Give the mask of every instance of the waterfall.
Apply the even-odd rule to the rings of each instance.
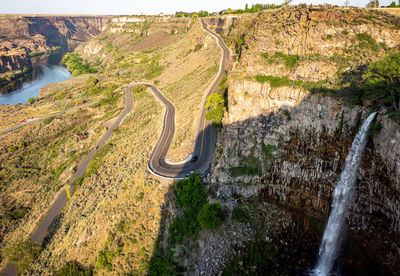
[[[343,226],[346,218],[348,209],[352,201],[353,187],[356,180],[358,170],[367,141],[369,128],[377,112],[374,112],[364,121],[353,142],[345,161],[345,167],[341,174],[340,179],[334,190],[333,200],[331,208],[331,212],[328,221],[319,250],[319,258],[317,264],[312,273],[314,275],[326,276],[330,274],[335,260],[337,256],[337,251],[340,247]]]

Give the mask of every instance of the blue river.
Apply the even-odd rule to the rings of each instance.
[[[28,99],[32,97],[39,97],[39,89],[50,83],[54,83],[64,81],[72,77],[68,70],[64,67],[59,66],[55,65],[43,64],[37,64],[35,69],[37,70],[35,78],[31,81],[24,83],[20,89],[8,93],[2,94],[0,92],[0,105],[14,104],[23,103],[27,103]]]

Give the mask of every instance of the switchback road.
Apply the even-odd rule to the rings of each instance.
[[[195,140],[195,147],[192,156],[197,156],[197,160],[174,164],[166,161],[166,155],[171,144],[175,131],[175,108],[171,102],[163,96],[163,95],[155,86],[147,85],[153,92],[155,96],[159,98],[166,108],[166,112],[164,118],[164,126],[160,137],[156,145],[148,162],[148,169],[154,174],[161,177],[175,179],[183,178],[192,172],[197,172],[201,175],[206,175],[210,168],[215,148],[217,137],[217,130],[210,122],[205,119],[206,110],[202,108],[198,127]],[[222,55],[219,73],[208,91],[207,96],[211,95],[215,90],[225,73],[229,59],[229,51],[221,37],[208,29],[202,20],[203,29],[211,35],[217,40],[218,44],[222,51]]]

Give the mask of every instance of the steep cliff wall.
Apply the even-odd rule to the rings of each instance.
[[[235,81],[230,84],[229,112],[221,139],[222,153],[215,168],[217,172],[213,181],[224,183],[251,183],[260,185],[258,192],[264,197],[289,204],[324,216],[328,216],[332,192],[344,165],[344,161],[356,130],[360,123],[366,117],[366,111],[359,106],[349,107],[332,98],[309,94],[302,89],[286,87],[272,88],[267,84],[245,81]],[[399,126],[384,116],[379,116],[377,120],[382,122],[382,130],[368,145],[364,163],[359,182],[359,202],[363,206],[360,212],[371,213],[379,211],[391,221],[386,230],[399,231],[400,219],[399,198],[400,180],[400,151]],[[245,174],[245,168],[254,168],[255,173]],[[361,219],[367,224],[366,218]],[[353,208],[358,209],[357,203]]]
[[[392,16],[360,9],[341,9],[330,7],[294,7],[264,12],[256,15],[243,15],[221,34],[236,54],[236,59],[229,79],[227,112],[217,148],[211,183],[216,186],[218,198],[249,199],[268,202],[291,208],[324,220],[328,217],[334,189],[345,163],[345,159],[358,128],[370,111],[367,107],[351,104],[347,101],[318,94],[322,85],[336,92],[343,81],[354,82],[359,80],[368,64],[392,51],[396,51],[400,45],[399,20]],[[379,252],[379,256],[374,255],[380,266],[377,271],[399,271],[398,254],[400,246],[400,128],[398,123],[386,116],[383,110],[375,120],[381,124],[371,134],[359,174],[354,199],[348,221],[351,242],[344,245],[345,266],[355,265],[354,271],[364,271],[366,263],[357,267],[356,262],[361,251]],[[213,26],[229,24],[224,22],[210,22]],[[350,255],[359,249],[358,254]]]
[[[109,17],[105,16],[20,16],[6,15],[0,17],[0,73],[12,72],[26,68],[31,69],[31,61],[29,55],[32,53],[38,53],[48,51],[53,47],[61,46],[62,47],[67,47],[69,43],[86,41],[100,33]]]
[[[32,65],[27,52],[22,50],[22,51],[11,53],[0,52],[0,74],[5,73],[11,71],[23,70],[25,68],[31,68]]]

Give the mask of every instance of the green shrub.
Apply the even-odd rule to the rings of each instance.
[[[343,30],[342,33],[344,35],[348,35],[349,33],[349,31],[347,30]]]
[[[183,209],[183,213],[180,217],[176,218],[169,228],[170,235],[167,241],[171,244],[175,244],[182,241],[184,237],[193,238],[197,237],[197,235],[201,228],[197,218],[201,209],[207,202],[207,193],[202,182],[200,177],[196,174],[192,174],[186,179],[180,180],[177,184],[177,194],[176,203]]]
[[[203,48],[203,44],[199,43],[198,45],[197,43],[194,49],[194,52],[196,52]]]
[[[389,54],[381,59],[370,64],[362,77],[363,81],[360,88],[362,92],[361,100],[371,99],[376,100],[379,105],[391,106],[396,110],[400,110],[400,52],[397,51]]]
[[[273,56],[269,56],[268,53],[263,53],[261,54],[264,59],[270,64],[276,63],[274,64],[284,63],[287,68],[292,69],[296,67],[300,59],[298,55],[287,55],[281,52],[275,52]]]
[[[124,220],[121,220],[120,222],[116,224],[116,230],[119,232],[125,232],[125,230],[126,224]]]
[[[19,273],[23,273],[29,266],[39,255],[41,250],[41,246],[35,243],[32,240],[28,239],[27,240],[14,242],[8,245],[3,249],[3,256],[11,263],[17,265]]]
[[[283,110],[283,112],[289,122],[291,119],[291,115],[289,111],[290,110]]]
[[[239,166],[237,167],[233,167],[229,168],[229,171],[232,177],[236,177],[244,175],[261,175],[261,171],[258,167],[244,166]]]
[[[187,212],[194,214],[198,213],[202,207],[207,201],[206,197],[207,193],[204,187],[204,185],[200,177],[196,174],[191,174],[188,178],[180,180],[177,184],[178,192],[177,198],[176,200],[177,204]]]
[[[257,82],[261,82],[261,83],[265,82],[269,82],[271,87],[289,86],[293,85],[293,81],[287,78],[286,76],[282,77],[278,77],[261,75],[256,75],[255,78]]]
[[[22,218],[27,214],[28,210],[28,208],[26,207],[21,207],[6,211],[5,211],[3,215],[0,219],[0,225],[6,225],[11,221],[13,221],[18,220]]]
[[[247,223],[250,219],[250,215],[247,209],[241,206],[235,206],[232,211],[232,219],[237,221],[241,223]]]
[[[139,201],[143,200],[144,196],[144,192],[141,192],[135,197],[136,201]]]
[[[114,258],[114,257],[119,256],[122,251],[122,249],[123,248],[119,247],[115,250],[111,250],[108,248],[108,244],[106,243],[105,249],[100,252],[96,260],[96,266],[100,269],[107,269],[109,272],[112,268],[112,262]]]
[[[371,126],[368,132],[368,135],[371,136],[378,134],[381,130],[382,129],[382,125],[380,121],[375,121]]]
[[[216,229],[221,225],[223,220],[223,216],[222,209],[220,203],[214,203],[210,204],[205,204],[203,207],[202,211],[199,216],[198,219],[200,223],[204,228],[209,229],[211,230]]]
[[[28,99],[27,103],[29,104],[33,104],[35,102],[35,98],[33,97],[32,97]]]
[[[377,44],[375,40],[370,34],[366,33],[358,33],[356,36],[356,38],[359,42],[358,46],[363,49],[370,49],[377,52],[380,51],[381,46],[378,44]]]
[[[54,274],[54,276],[91,276],[95,274],[91,268],[85,268],[83,267],[78,263],[74,261],[75,262],[69,262],[67,263],[57,271]]]
[[[276,150],[276,147],[274,145],[270,145],[270,144],[265,145],[263,141],[262,143],[262,151],[264,155],[264,157],[268,160],[272,160],[274,157],[272,153],[272,152]]]
[[[212,121],[213,125],[221,126],[224,115],[226,109],[224,105],[225,101],[224,97],[221,94],[215,93],[209,96],[205,105],[205,109],[207,109],[208,110],[206,114],[206,119]]]
[[[18,150],[18,147],[16,146],[9,146],[11,147],[7,147],[7,152],[14,152]]]
[[[54,117],[49,117],[45,119],[44,118],[43,122],[46,126],[47,125],[51,123],[54,119]]]

